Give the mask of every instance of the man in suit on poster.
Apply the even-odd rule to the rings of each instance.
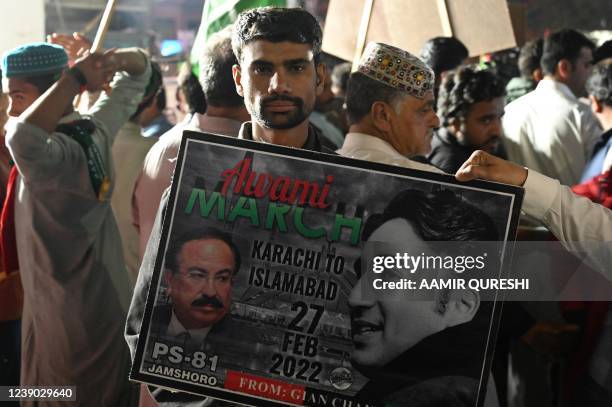
[[[214,344],[214,338],[228,335],[234,325],[230,315],[232,290],[235,276],[239,270],[241,261],[239,252],[229,235],[215,228],[205,227],[186,232],[172,242],[166,254],[164,276],[170,303],[157,305],[154,310],[151,334],[158,335],[188,347],[202,348],[211,348]]]
[[[334,147],[322,137],[318,129],[310,124],[308,118],[314,108],[316,96],[324,90],[325,66],[320,62],[322,30],[315,18],[303,9],[267,8],[258,8],[241,12],[233,27],[232,47],[238,62],[233,68],[233,75],[237,93],[244,98],[245,105],[251,117],[251,121],[243,123],[237,138],[332,154]],[[161,238],[161,222],[168,200],[166,193],[162,198],[155,223],[145,252],[128,315],[125,334],[126,339],[134,356],[144,314],[147,293],[151,284],[157,248]],[[155,399],[160,406],[172,406],[187,402],[191,406],[220,406],[219,401],[186,393],[172,393],[159,388],[151,388]]]

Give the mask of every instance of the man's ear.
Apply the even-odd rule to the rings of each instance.
[[[243,87],[241,81],[241,69],[240,65],[236,64],[235,63],[232,67],[232,73],[236,88],[237,93],[242,97],[244,97]]]
[[[316,95],[318,96],[322,94],[324,88],[324,84],[326,76],[327,69],[324,63],[318,63],[315,69],[316,71]]]
[[[372,104],[370,112],[370,116],[373,124],[379,131],[384,132],[389,132],[391,129],[391,125],[392,107],[386,103],[381,101],[377,101]]]
[[[172,294],[171,293],[172,288],[172,284],[174,277],[173,272],[169,269],[165,268],[167,269],[164,269],[164,281],[166,285],[168,295]]]
[[[598,114],[603,112],[603,104],[599,101],[592,95],[589,95],[589,97],[591,109],[593,112],[594,113]]]
[[[566,80],[569,79],[573,71],[573,64],[567,59],[561,59],[557,64],[557,68],[556,66],[558,76],[562,79]]]
[[[471,321],[474,317],[480,306],[480,297],[478,291],[467,289],[461,290],[453,290],[450,294],[450,298],[448,298],[448,303],[443,317],[445,321],[446,327],[451,327]],[[441,298],[438,298],[438,301],[445,301]]]
[[[542,80],[544,75],[541,68],[536,68],[532,73],[532,79],[536,82],[538,82]]]

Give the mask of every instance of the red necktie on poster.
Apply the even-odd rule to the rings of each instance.
[[[15,164],[10,171],[7,186],[7,190],[0,220],[0,245],[2,257],[2,265],[7,274],[14,272],[19,270],[19,263],[17,249],[15,229],[15,192],[17,177],[19,173]]]

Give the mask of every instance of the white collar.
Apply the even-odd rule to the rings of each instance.
[[[336,152],[341,155],[345,152],[356,149],[365,149],[378,151],[395,159],[406,159],[408,158],[402,155],[391,145],[387,142],[377,137],[363,133],[351,132],[346,135],[343,146]]]
[[[537,84],[536,90],[552,90],[562,94],[565,97],[573,101],[578,101],[575,95],[567,85],[556,80],[548,78],[544,78]]]
[[[190,338],[190,341],[199,342],[203,342],[206,338],[212,327],[212,326],[196,329],[186,329],[178,319],[175,313],[173,308],[172,310],[171,318],[167,330],[167,334],[172,337],[176,337],[187,334],[188,338]]]

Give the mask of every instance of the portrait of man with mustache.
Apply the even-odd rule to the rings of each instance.
[[[229,235],[213,227],[205,227],[184,233],[170,243],[165,257],[164,278],[170,303],[157,306],[154,311],[153,329],[156,333],[185,345],[191,344],[199,348],[213,336],[227,333],[227,327],[233,325],[229,313],[232,301],[232,289],[235,276],[239,269],[241,261],[239,251]]]

